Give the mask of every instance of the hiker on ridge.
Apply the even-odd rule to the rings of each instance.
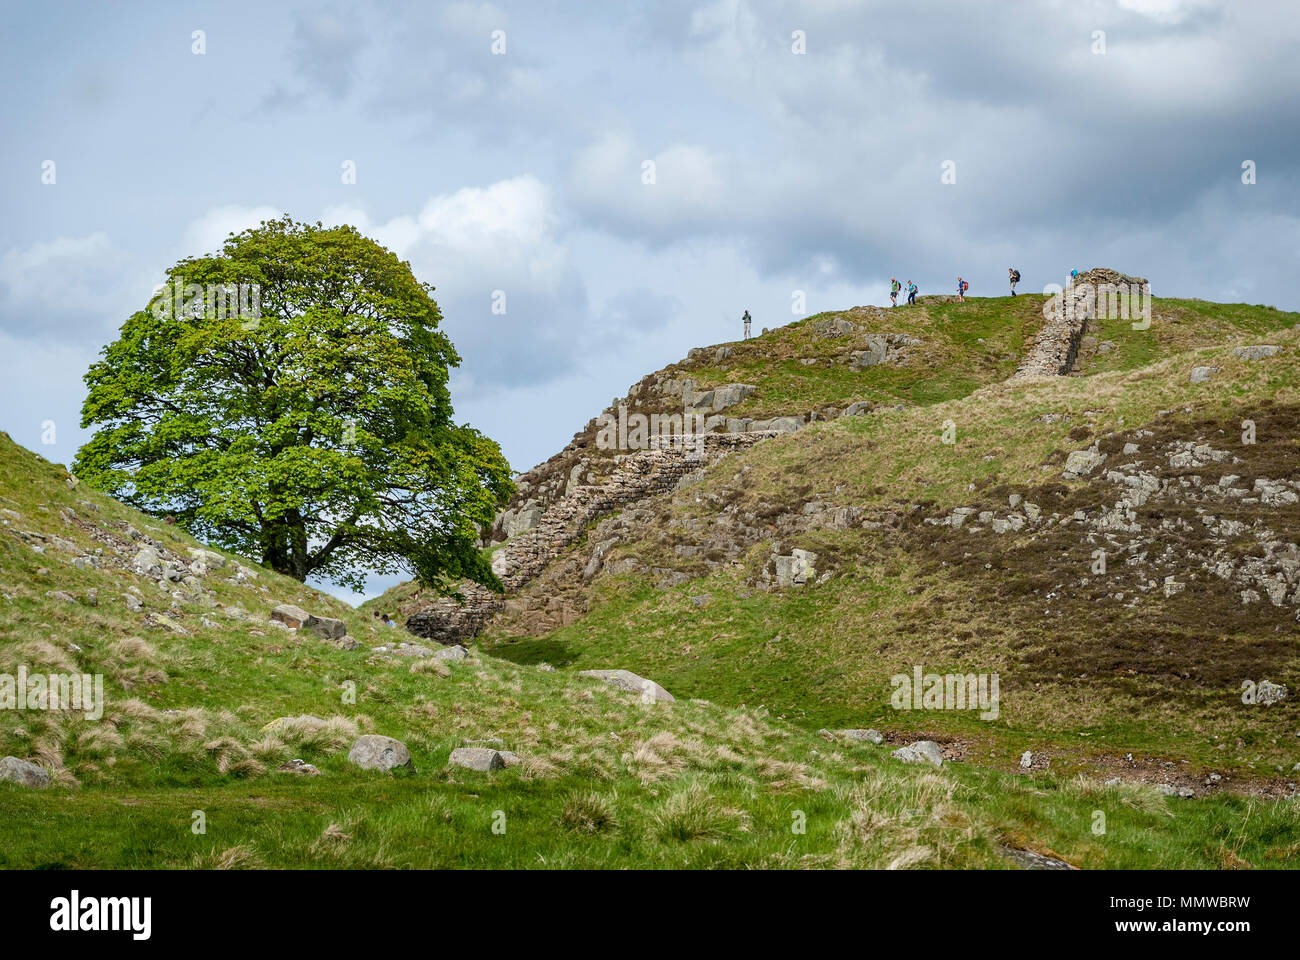
[[[1020,280],[1020,275],[1019,271],[1012,267],[1009,267],[1009,278],[1011,294],[1013,297],[1017,294],[1015,290],[1016,285]]]
[[[896,307],[897,303],[897,298],[901,285],[894,277],[891,277],[890,286],[890,292],[891,306]]]
[[[959,276],[958,279],[957,293],[959,302],[965,302],[964,294],[969,287],[969,284],[963,278]]]
[[[908,305],[915,305],[916,297],[919,288],[913,282],[909,280],[907,284],[908,295],[907,300]]]
[[[751,317],[749,311],[745,310],[742,318],[743,322],[743,339],[747,340],[750,339],[751,325]]]

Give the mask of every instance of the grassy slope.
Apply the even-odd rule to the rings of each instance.
[[[232,622],[211,607],[181,607],[185,636],[148,628],[120,599],[127,586],[139,587],[149,610],[164,611],[168,602],[151,583],[121,569],[75,570],[69,554],[38,554],[12,533],[16,528],[57,535],[110,557],[126,522],[180,551],[194,541],[89,490],[67,488],[64,472],[0,437],[0,507],[20,513],[0,530],[0,669],[102,671],[109,692],[105,721],[32,711],[4,716],[0,753],[30,758],[54,771],[56,784],[43,792],[0,783],[0,820],[15,826],[0,837],[0,867],[394,867],[417,866],[610,867],[1008,866],[1003,844],[1058,854],[1083,867],[1286,865],[1300,847],[1300,822],[1293,808],[1228,797],[1190,806],[1133,786],[1103,788],[1090,781],[1011,777],[962,764],[928,771],[890,761],[886,748],[829,742],[756,709],[738,709],[688,701],[648,707],[597,682],[480,656],[444,667],[348,652],[259,623],[276,601],[291,600],[348,622],[351,633],[366,642],[393,638],[342,604],[264,570],[251,587],[228,582],[229,566],[205,577],[222,604],[242,604],[255,620]],[[390,775],[358,771],[343,756],[356,730],[396,735],[412,749],[415,772]],[[464,739],[494,736],[528,759],[523,765],[486,776],[444,768],[448,752]],[[330,720],[324,731],[262,729],[276,717],[311,713]],[[272,771],[289,756],[316,763],[324,775],[311,779]],[[344,704],[340,690],[346,679],[357,685],[357,705]],[[1107,834],[1090,832],[1097,808],[1107,812]],[[192,832],[195,811],[206,816],[206,834]],[[68,591],[78,603],[49,598],[46,590]],[[801,811],[807,832],[790,829]],[[84,602],[93,587],[99,605]]]
[[[743,589],[754,560],[666,591],[654,588],[654,576],[605,577],[592,587],[591,612],[575,624],[540,636],[514,635],[507,623],[485,638],[494,651],[523,663],[543,659],[578,670],[614,658],[678,690],[728,703],[761,704],[803,726],[878,726],[958,739],[974,761],[1013,768],[1022,749],[1049,750],[1068,769],[1116,769],[1116,757],[1133,751],[1151,772],[1198,778],[1211,769],[1233,778],[1284,776],[1300,757],[1296,700],[1266,711],[1241,706],[1236,682],[1187,682],[1174,661],[1166,674],[1123,674],[1099,662],[1089,677],[1059,676],[1048,668],[1058,651],[1042,640],[1042,626],[1002,599],[998,582],[1035,572],[1018,564],[1013,540],[985,544],[993,571],[986,579],[937,571],[924,551],[890,531],[817,530],[793,543],[835,559],[836,579],[807,592],[766,594]],[[1296,315],[1253,307],[1161,300],[1150,332],[1107,323],[1098,334],[1117,345],[1089,368],[1107,372],[1046,382],[993,384],[964,399],[818,425],[728,459],[675,499],[654,531],[619,549],[651,566],[674,566],[673,547],[691,539],[680,531],[693,520],[706,528],[725,506],[759,511],[763,503],[782,503],[792,512],[809,499],[859,505],[872,513],[951,509],[998,491],[1004,507],[1006,492],[1060,481],[1060,454],[1091,442],[1068,434],[1084,425],[1087,438],[1156,421],[1161,410],[1189,410],[1234,432],[1243,416],[1260,417],[1264,403],[1297,404]],[[957,669],[1002,673],[1003,715],[994,725],[965,714],[899,713],[888,708],[889,677],[918,663],[938,672]],[[1231,631],[1189,655],[1214,661],[1261,642],[1260,630],[1297,628],[1270,624]],[[1264,337],[1288,349],[1273,361],[1249,365],[1229,356],[1232,342],[1258,342]],[[1055,612],[1067,629],[1074,615],[1100,646],[1124,633],[1123,619],[1092,621],[1070,608]],[[1300,687],[1300,656],[1293,645],[1272,660],[1270,680]],[[1188,370],[1203,363],[1223,368],[1210,385],[1189,385]],[[993,341],[990,317],[998,304],[975,302],[976,330]],[[958,444],[946,447],[937,440],[947,418],[957,424]],[[945,305],[957,327],[965,305]],[[698,609],[688,598],[708,593],[709,605]],[[1047,424],[1038,417],[1066,413],[1070,419]],[[1011,337],[1021,321],[1013,316],[1002,331]],[[1294,477],[1295,445],[1286,439],[1290,468]]]

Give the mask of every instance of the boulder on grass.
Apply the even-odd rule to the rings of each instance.
[[[47,787],[51,781],[48,771],[34,763],[11,756],[7,756],[0,760],[0,781],[14,782],[28,788],[39,789]]]
[[[943,758],[941,749],[937,743],[928,741],[918,741],[893,751],[892,756],[905,763],[928,763],[938,767],[942,766]]]
[[[579,675],[594,677],[620,689],[642,695],[650,693],[655,701],[675,702],[675,698],[657,683],[639,676],[629,671],[621,670],[593,670],[581,671]]]
[[[305,610],[290,604],[280,604],[273,609],[270,614],[270,620],[284,624],[287,628],[296,629],[303,628],[311,617]]]
[[[505,759],[500,752],[494,749],[482,747],[461,747],[453,750],[449,757],[448,764],[483,772],[504,768],[506,764]]]
[[[411,768],[412,760],[407,748],[402,742],[386,736],[369,734],[360,736],[353,744],[348,755],[348,761],[364,769],[385,771],[397,768]]]

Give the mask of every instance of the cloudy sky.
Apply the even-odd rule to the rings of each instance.
[[[974,295],[1003,293],[1009,263],[1037,290],[1071,269],[1105,265],[1151,278],[1155,294],[1300,307],[1300,13],[1293,0],[919,0],[732,0],[587,3],[66,3],[55,0],[0,9],[0,144],[0,429],[55,462],[69,463],[86,436],[79,426],[84,370],[177,259],[217,249],[226,234],[274,215],[353,224],[410,261],[417,277],[435,285],[448,330],[465,361],[453,380],[457,415],[494,436],[520,471],[546,458],[633,381],[698,345],[736,339],[745,308],[760,327],[789,323],[796,290],[811,311],[883,302],[890,275],[945,293],[964,275]],[[506,313],[492,313],[493,291],[505,292]],[[1257,182],[1242,183],[1247,160]]]

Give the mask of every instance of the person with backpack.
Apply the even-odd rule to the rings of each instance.
[[[745,310],[742,318],[743,324],[743,339],[747,340],[750,339],[751,329],[751,317],[749,311]]]
[[[1015,286],[1020,280],[1020,272],[1013,267],[1009,267],[1009,276],[1011,295],[1016,296]]]
[[[890,286],[890,292],[891,306],[896,307],[897,303],[897,298],[901,285],[894,277],[891,277]]]
[[[960,302],[965,302],[964,294],[969,288],[969,284],[959,275],[958,280],[957,294]]]
[[[919,288],[913,282],[909,280],[907,284],[908,295],[907,300],[908,305],[915,305],[916,297]]]

